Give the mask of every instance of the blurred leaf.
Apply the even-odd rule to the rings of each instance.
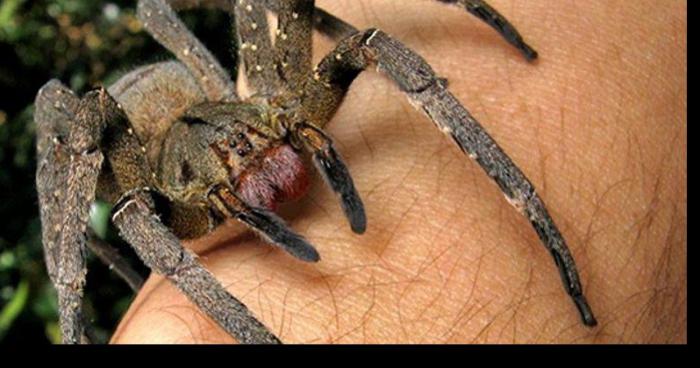
[[[112,206],[106,202],[97,200],[93,203],[90,209],[90,218],[89,223],[90,227],[94,230],[95,234],[102,239],[106,239],[109,226],[110,214]]]
[[[0,271],[8,270],[14,267],[16,263],[16,259],[15,254],[11,251],[8,250],[3,252],[0,255]]]
[[[21,313],[25,306],[29,295],[29,284],[26,280],[22,280],[16,289],[15,294],[9,302],[0,312],[0,339],[7,332],[16,318]]]
[[[14,21],[14,18],[19,7],[25,0],[3,0],[0,6],[0,29],[3,33],[12,34],[17,26]]]
[[[57,294],[53,286],[45,282],[33,300],[32,307],[33,311],[44,320],[51,321],[56,321],[58,318],[58,311]]]
[[[60,329],[58,323],[54,322],[51,322],[46,324],[45,333],[50,342],[54,344],[59,344],[62,342]]]

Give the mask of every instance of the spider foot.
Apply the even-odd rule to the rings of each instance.
[[[358,234],[362,234],[366,231],[367,221],[363,203],[356,189],[352,178],[345,164],[339,154],[335,149],[332,140],[321,130],[309,124],[302,123],[296,126],[296,139],[300,140],[306,149],[312,153],[315,165],[323,177],[326,183],[339,195],[344,213],[350,224],[352,231]]]
[[[573,297],[574,302],[579,312],[583,322],[585,326],[593,327],[597,325],[598,323],[584,295],[580,294]]]

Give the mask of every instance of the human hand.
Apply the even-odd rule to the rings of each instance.
[[[571,2],[492,0],[491,4],[509,18],[540,53],[540,60],[530,65],[492,30],[463,11],[430,1],[318,1],[317,5],[361,28],[377,26],[423,55],[440,76],[448,78],[450,89],[484,126],[534,184],[567,241],[576,260],[587,296],[600,324],[595,328],[584,327],[560,280],[550,255],[545,251],[530,224],[505,201],[497,186],[422,114],[415,110],[387,79],[373,72],[361,74],[327,131],[333,135],[366,205],[368,229],[362,236],[351,233],[335,196],[317,179],[305,199],[282,208],[289,225],[316,246],[322,257],[318,264],[304,264],[261,241],[237,223],[228,223],[204,238],[186,243],[231,293],[239,298],[278,336],[286,343],[413,343],[682,342],[687,341],[687,244],[686,127],[687,121],[686,2],[620,1]],[[234,341],[163,278],[154,274],[143,287],[111,341],[118,343],[222,343]],[[317,60],[333,46],[319,37],[315,45]]]

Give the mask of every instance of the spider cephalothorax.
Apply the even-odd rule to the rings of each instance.
[[[194,205],[206,203],[206,190],[216,183],[228,182],[239,195],[251,206],[274,210],[280,202],[298,198],[308,186],[306,171],[297,151],[287,142],[285,134],[273,128],[273,121],[279,117],[266,106],[235,103],[207,103],[196,106],[175,122],[166,135],[159,155],[158,184],[173,200]]]
[[[361,31],[315,7],[313,0],[139,0],[138,17],[151,35],[177,56],[178,60],[142,66],[126,75],[107,89],[99,89],[79,98],[58,81],[51,81],[38,92],[35,119],[38,129],[38,164],[37,178],[46,261],[49,274],[58,291],[62,334],[65,342],[86,341],[81,308],[88,212],[91,202],[97,197],[114,203],[112,220],[123,238],[133,246],[146,265],[172,280],[196,305],[242,342],[278,342],[277,338],[235,298],[181,245],[179,239],[203,235],[228,217],[241,221],[268,241],[304,261],[319,261],[318,251],[273,213],[279,203],[304,195],[309,183],[302,156],[309,153],[317,170],[338,197],[353,232],[363,233],[368,225],[363,206],[348,170],[323,127],[332,117],[356,76],[375,63],[409,98],[495,180],[511,204],[527,216],[559,268],[565,286],[587,326],[597,323],[584,297],[574,262],[564,241],[530,182],[493,140],[446,88],[446,84],[421,57],[377,28]],[[255,93],[249,99],[241,99],[230,76],[205,47],[184,26],[173,10],[199,6],[214,6],[233,14],[241,62],[248,85]],[[493,26],[530,61],[538,56],[512,26],[482,0],[440,0],[461,6]],[[313,27],[341,42],[315,67],[311,68],[311,35]],[[267,9],[278,14],[274,43],[267,26]]]

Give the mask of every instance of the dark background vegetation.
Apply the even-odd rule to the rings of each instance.
[[[0,343],[54,343],[60,341],[55,294],[44,267],[36,191],[34,183],[35,163],[33,101],[38,89],[51,78],[57,78],[80,94],[102,84],[108,85],[129,70],[137,66],[169,58],[169,54],[144,32],[135,16],[135,0],[96,1],[80,0],[0,0]],[[131,290],[94,257],[89,257],[85,309],[95,328],[94,333],[104,341],[109,337],[134,296]],[[184,20],[226,65],[231,65],[230,18],[225,14],[207,9],[182,13]],[[120,242],[106,224],[109,207],[104,206],[92,216],[96,231],[104,235],[146,275],[146,270],[140,265],[126,245]]]

